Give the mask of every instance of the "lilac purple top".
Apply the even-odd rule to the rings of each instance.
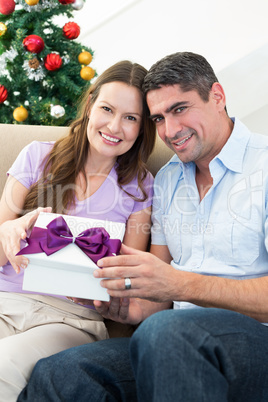
[[[126,191],[136,197],[142,198],[142,194],[138,186],[136,178],[129,183],[123,186],[124,191],[117,185],[117,174],[114,167],[113,167],[106,179],[97,191],[88,198],[82,201],[76,200],[76,206],[68,212],[70,215],[126,223],[131,214],[151,206],[153,189],[153,176],[148,172],[147,176],[144,182],[145,189],[148,195],[148,199],[142,202],[136,201],[125,192]],[[47,155],[53,147],[54,142],[42,142],[34,141],[25,147],[21,152],[7,173],[11,175],[15,178],[27,188],[34,184],[39,178],[42,172],[43,163]],[[0,291],[16,292],[23,293],[30,293],[22,290],[23,272],[16,274],[12,266],[8,263],[0,268]]]

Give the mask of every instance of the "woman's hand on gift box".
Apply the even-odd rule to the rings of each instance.
[[[83,306],[93,306],[94,308],[93,300],[85,299],[81,298],[71,297],[67,296],[66,298],[72,302]]]
[[[97,312],[98,312],[105,318],[122,323],[126,323],[134,325],[138,324],[142,321],[143,312],[141,304],[141,300],[137,299],[121,298],[111,297],[109,302],[99,301],[95,300],[94,305]]]
[[[21,269],[25,269],[29,262],[27,258],[22,255],[16,256],[16,255],[20,250],[20,244],[21,240],[25,240],[29,236],[32,229],[35,223],[40,212],[51,212],[51,207],[43,208],[40,207],[30,212],[19,218],[12,220],[8,220],[3,223],[0,227],[0,235],[2,247],[7,259],[13,267],[17,274]]]

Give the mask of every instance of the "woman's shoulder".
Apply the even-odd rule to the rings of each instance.
[[[24,147],[24,150],[26,150],[29,152],[33,152],[37,150],[43,151],[45,152],[51,150],[53,146],[55,142],[56,141],[40,141],[34,140]]]
[[[38,178],[43,169],[43,162],[45,161],[46,157],[52,148],[54,143],[48,142],[33,141],[24,147],[19,154],[10,168],[7,173],[11,175],[21,182],[28,189]]]
[[[38,166],[41,165],[52,148],[54,143],[53,142],[49,142],[37,141],[35,140],[26,145],[20,152],[13,164],[11,168],[18,166],[27,168],[27,165],[29,169],[30,167],[34,169]]]
[[[54,142],[44,141],[37,141],[35,140],[30,143],[26,146],[24,147],[20,154],[20,158],[27,158],[27,159],[32,161],[36,161],[38,164],[42,162],[51,150],[53,148]]]

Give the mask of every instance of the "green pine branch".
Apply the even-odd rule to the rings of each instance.
[[[8,16],[0,15],[0,21],[6,25],[7,30],[0,38],[0,84],[8,90],[8,98],[4,103],[0,103],[0,123],[47,125],[68,125],[76,117],[77,102],[83,92],[91,83],[80,78],[81,65],[78,61],[79,54],[83,51],[89,51],[94,58],[94,53],[91,48],[79,43],[79,37],[75,40],[70,40],[64,37],[62,27],[56,25],[54,21],[56,16],[64,16],[75,21],[73,14],[74,10],[71,5],[63,5],[55,0],[51,0],[56,7],[46,8],[38,12],[33,9],[29,12],[25,8],[20,9],[16,6],[15,11]],[[37,54],[31,53],[24,48],[23,41],[28,35],[39,35],[44,41],[45,45],[44,50]],[[44,66],[44,59],[50,53],[58,53],[63,60],[63,65],[58,71],[48,71]],[[17,122],[13,117],[13,110],[22,105],[28,110],[28,118],[23,122]],[[65,110],[65,114],[59,118],[51,115],[51,105],[61,105]],[[34,58],[39,66],[36,70],[30,66]],[[18,5],[22,0],[15,0]],[[42,6],[42,0],[38,2]]]

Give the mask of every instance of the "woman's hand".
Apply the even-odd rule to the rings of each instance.
[[[67,296],[66,298],[72,302],[78,304],[82,306],[89,305],[94,307],[93,300],[89,299],[80,298]]]
[[[138,299],[121,298],[115,298],[111,297],[109,302],[99,301],[94,300],[94,304],[96,311],[100,313],[104,318],[110,319],[117,322],[126,323],[135,325],[140,323],[143,318],[143,310]]]
[[[38,208],[17,219],[5,221],[0,227],[0,237],[3,250],[6,256],[10,263],[13,267],[17,274],[21,269],[25,269],[29,262],[27,258],[22,255],[16,256],[16,255],[20,250],[20,241],[25,239],[30,233],[35,223],[40,212],[51,212],[51,207],[45,208]]]

